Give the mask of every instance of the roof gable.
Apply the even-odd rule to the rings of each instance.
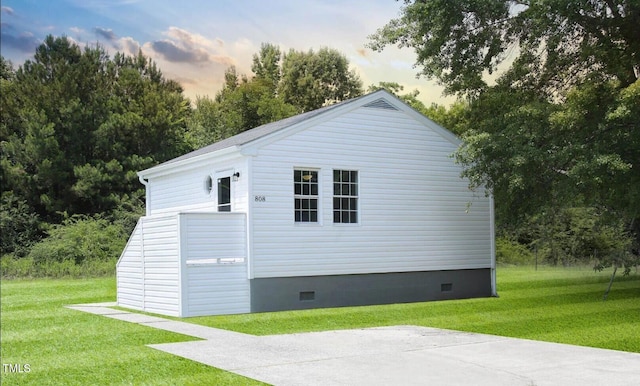
[[[429,119],[406,104],[385,90],[379,90],[372,93],[307,112],[254,128],[180,156],[138,173],[142,177],[146,178],[147,174],[159,172],[189,163],[196,162],[201,159],[212,157],[223,151],[227,152],[240,151],[243,146],[257,144],[277,135],[296,127],[302,127],[319,120],[328,120],[336,114],[341,114],[352,109],[362,107],[397,111],[401,110],[409,114],[450,141],[456,144],[460,142],[455,135]]]

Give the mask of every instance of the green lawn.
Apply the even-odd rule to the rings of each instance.
[[[194,340],[194,338],[64,308],[66,304],[115,301],[115,278],[79,280],[3,280],[1,284],[1,355],[3,364],[29,365],[29,373],[7,372],[3,365],[1,385],[122,385],[256,385],[262,383],[146,347],[147,344]]]
[[[194,318],[185,321],[259,335],[404,324],[429,326],[629,351],[640,352],[640,274],[634,272],[629,278],[618,277],[606,303],[601,300],[611,272],[595,273],[588,269],[555,269],[506,268],[497,270],[499,298],[493,298],[392,305]],[[189,340],[193,338],[67,309],[63,305],[115,300],[115,278],[81,280],[3,280],[1,286],[1,351],[3,364],[29,365],[29,372],[18,373],[2,370],[2,384],[62,385],[67,384],[154,384],[259,384],[252,380],[145,347],[148,344]]]
[[[537,271],[532,268],[498,268],[498,298],[488,298],[362,307],[356,307],[241,315],[189,318],[190,322],[258,335],[395,325],[416,325],[572,344],[635,352],[640,352],[640,274],[634,271],[629,277],[618,275],[607,300],[603,302],[602,297],[609,280],[611,271],[596,273],[589,268],[541,268]]]

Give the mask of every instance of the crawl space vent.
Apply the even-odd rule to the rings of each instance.
[[[299,300],[302,301],[311,301],[315,300],[315,291],[304,291],[299,293]]]
[[[364,106],[364,107],[381,109],[392,110],[398,110],[398,109],[383,99],[378,99],[376,100],[371,102],[365,105]]]

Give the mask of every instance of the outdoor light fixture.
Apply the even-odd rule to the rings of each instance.
[[[236,180],[237,182],[240,176],[240,173],[239,172],[235,172],[232,176],[233,176],[233,181],[235,182]]]

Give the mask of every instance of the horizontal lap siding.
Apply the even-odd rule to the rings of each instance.
[[[186,276],[184,285],[186,289],[186,316],[244,313],[250,312],[250,303],[249,282],[247,276],[246,232],[246,216],[242,213],[186,213],[182,215],[181,225],[185,228],[182,241],[186,264]],[[240,263],[211,263],[211,259],[245,259]]]
[[[197,166],[192,169],[159,177],[151,178],[147,187],[149,191],[149,201],[148,205],[151,214],[168,213],[174,213],[187,210],[195,211],[216,210],[216,188],[215,184],[216,172],[227,170],[234,170],[240,173],[241,179],[232,183],[232,203],[234,211],[246,212],[247,206],[247,178],[241,178],[247,176],[246,160],[242,158],[226,162]],[[212,176],[214,180],[214,189],[211,195],[207,192],[206,181],[208,176]]]
[[[246,275],[246,263],[241,264],[222,264],[187,267],[188,294],[188,316],[246,313],[250,312],[249,293],[249,282]]]
[[[144,305],[143,298],[142,236],[140,221],[138,221],[117,264],[117,302],[119,306],[142,310]]]
[[[188,260],[197,259],[222,258],[245,257],[246,253],[245,231],[246,225],[245,213],[214,213],[208,214],[192,213],[186,213],[181,215],[183,216],[183,226],[187,226],[186,239],[182,241],[186,243]]]
[[[178,223],[177,215],[158,217],[144,217],[142,223],[144,238],[144,307],[145,311],[177,316],[179,312],[179,287],[180,283],[179,268]]]
[[[254,254],[253,263],[254,277],[298,276],[456,269],[489,268],[491,261],[490,218],[490,201],[482,192],[473,193],[468,190],[468,182],[460,178],[461,169],[451,157],[457,146],[403,112],[362,108],[262,147],[254,162],[253,194],[265,196],[267,201],[253,204]],[[294,167],[320,168],[320,189],[321,225],[295,224],[293,220],[293,190],[292,173]],[[333,168],[359,170],[359,211],[361,222],[357,225],[332,224],[332,172]]]

